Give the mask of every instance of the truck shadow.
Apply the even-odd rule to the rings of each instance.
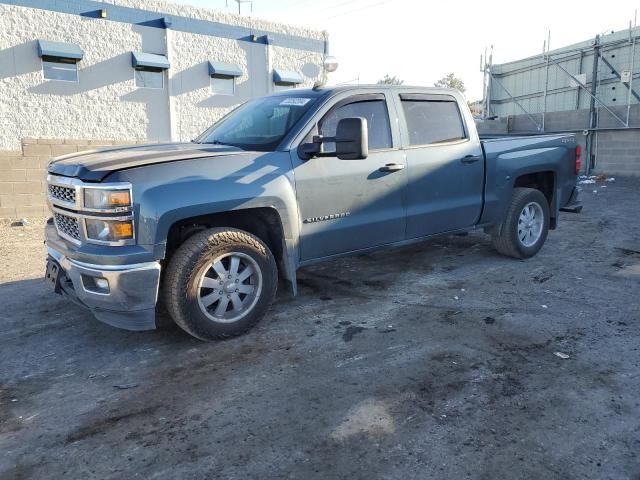
[[[494,256],[483,235],[451,236],[430,240],[423,243],[337,259],[300,269],[298,276],[299,293],[297,298],[292,296],[282,284],[274,304],[275,309],[286,308],[288,304],[300,305],[310,302],[348,301],[358,303],[366,303],[377,298],[387,287],[401,281],[411,282],[409,277],[445,274],[455,269],[460,257],[467,255]],[[50,341],[72,338],[80,338],[93,344],[110,342],[116,349],[118,344],[126,349],[133,341],[138,345],[151,346],[160,342],[186,346],[200,344],[174,324],[160,303],[158,307],[158,330],[148,332],[129,332],[113,328],[94,319],[90,311],[71,303],[63,297],[52,293],[41,278],[36,278],[3,283],[0,289],[0,302],[3,306],[0,318],[3,330],[0,336],[0,344],[10,343],[27,344],[32,337],[48,337]],[[273,310],[267,314],[266,326],[270,324],[269,317],[273,315]]]

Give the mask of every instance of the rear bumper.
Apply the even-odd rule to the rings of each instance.
[[[62,294],[70,300],[89,309],[98,320],[118,328],[137,331],[156,329],[155,308],[157,300],[161,267],[158,261],[129,265],[98,265],[81,262],[70,259],[48,245],[48,254],[59,263],[65,275],[60,284]],[[95,284],[95,279],[104,279],[108,281],[108,290],[100,289]]]
[[[580,213],[583,207],[582,203],[579,199],[579,195],[580,189],[576,186],[573,190],[569,199],[566,205],[560,208],[561,211],[566,212],[576,213]]]

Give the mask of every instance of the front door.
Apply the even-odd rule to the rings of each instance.
[[[482,209],[484,183],[484,159],[479,140],[466,129],[457,101],[453,96],[444,94],[401,94],[399,98],[405,126],[405,149],[409,174],[407,193],[407,239],[415,238],[470,227],[477,223]]]
[[[407,180],[404,156],[399,149],[398,135],[389,120],[389,106],[386,96],[381,94],[353,95],[337,102],[318,123],[317,132],[326,137],[334,136],[339,119],[350,117],[363,117],[368,121],[369,157],[362,160],[341,160],[334,156],[313,158],[305,161],[298,158],[296,152],[292,150],[296,186],[301,223],[300,249],[302,261],[348,252],[403,240],[405,228],[405,208],[404,197]],[[325,152],[335,151],[335,145],[325,144]]]

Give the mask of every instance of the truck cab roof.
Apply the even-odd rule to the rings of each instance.
[[[340,93],[353,91],[354,92],[371,90],[382,91],[394,91],[400,93],[404,92],[411,93],[441,94],[446,93],[456,95],[461,95],[460,91],[450,88],[414,86],[404,85],[374,84],[363,84],[361,85],[327,85],[311,88],[296,89],[284,90],[279,92],[273,93],[273,95],[286,96],[296,96],[301,95],[314,97],[329,96]]]

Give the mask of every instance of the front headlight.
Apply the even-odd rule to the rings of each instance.
[[[96,210],[121,211],[128,210],[131,206],[131,197],[129,189],[113,189],[91,188],[86,188],[84,191],[84,207],[87,208]]]
[[[87,239],[102,242],[121,242],[134,239],[133,220],[114,220],[87,218],[85,221]]]

